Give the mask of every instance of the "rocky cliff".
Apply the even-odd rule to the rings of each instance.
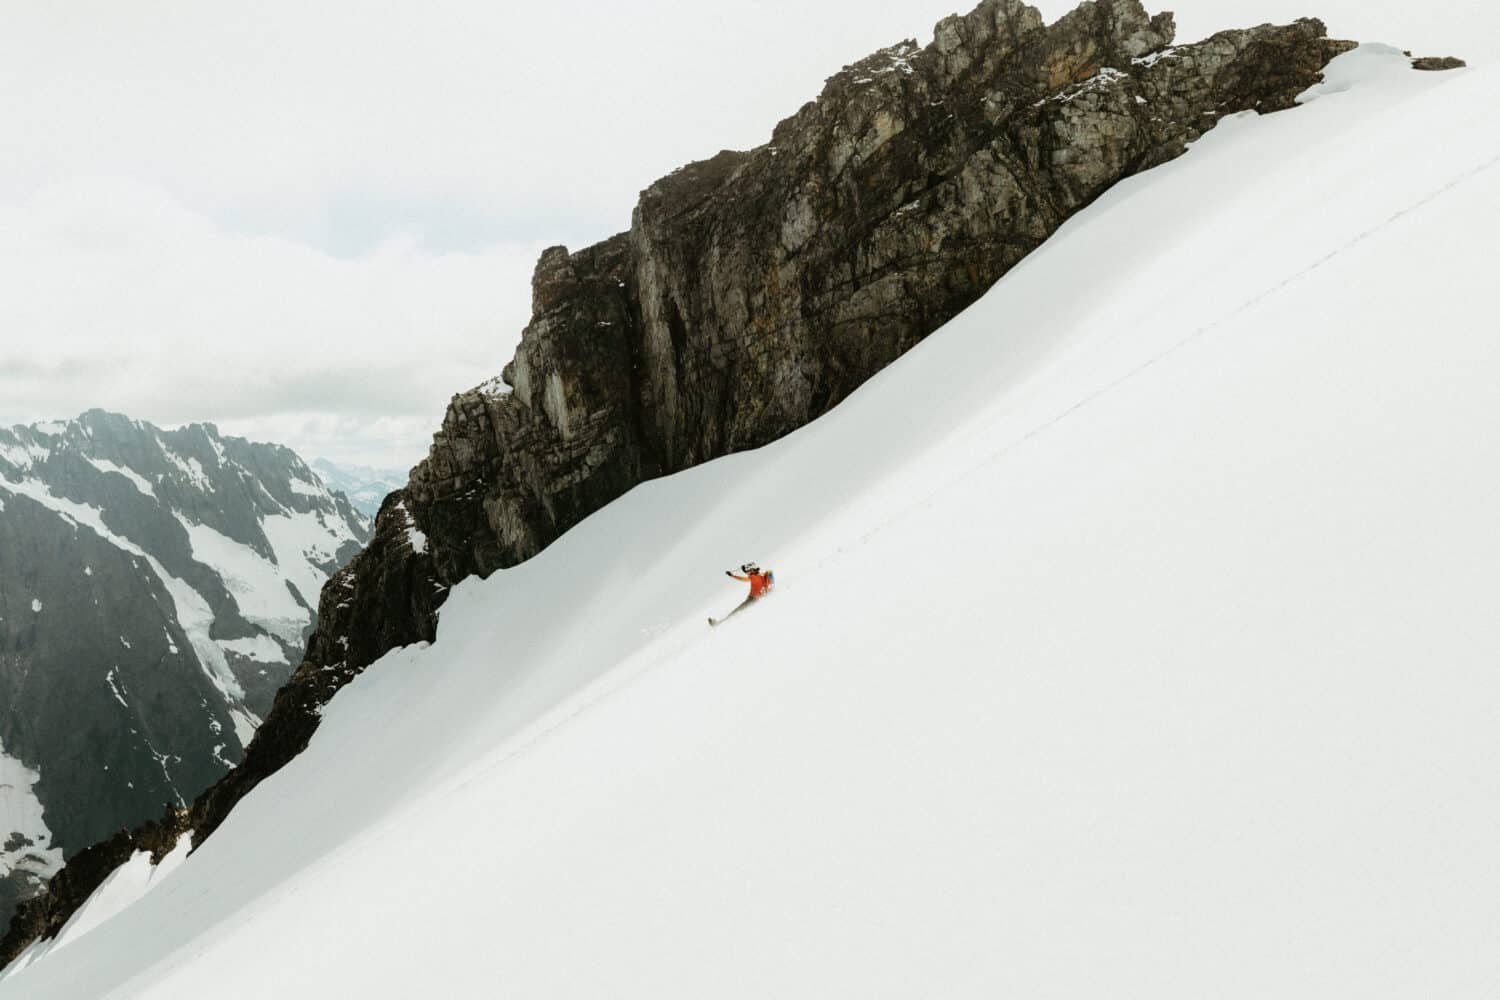
[[[1349,43],[1328,40],[1318,20],[1224,32],[1197,44],[1174,45],[1171,14],[1149,15],[1137,0],[1091,0],[1051,26],[1019,0],[986,0],[970,13],[942,20],[925,49],[909,40],[835,73],[819,97],[777,126],[767,145],[690,164],[643,191],[629,231],[575,253],[559,246],[543,253],[533,279],[533,316],[501,377],[454,398],[428,457],[380,509],[372,542],[322,591],[317,631],[241,765],[198,799],[189,818],[197,840],[210,835],[239,798],[302,750],[316,727],[319,708],[364,667],[395,646],[433,637],[438,609],[452,583],[527,559],[586,516],[645,479],[767,443],[817,417],[970,303],[1077,212],[1119,180],[1176,157],[1225,115],[1286,110]],[[35,937],[53,934],[90,888],[84,877],[26,909],[0,948],[2,962]]]
[[[1149,15],[1137,0],[1090,1],[1050,26],[1019,0],[987,0],[970,13],[939,22],[930,46],[903,41],[833,75],[818,98],[775,127],[769,144],[688,165],[643,191],[629,231],[576,253],[559,246],[543,252],[533,279],[533,315],[502,377],[454,398],[428,457],[379,515],[374,543],[334,582],[338,599],[324,608],[308,662],[346,677],[397,643],[432,637],[436,611],[451,583],[527,559],[577,522],[643,480],[767,443],[814,419],[975,299],[1076,212],[1126,176],[1170,160],[1227,114],[1284,111],[1350,43],[1329,40],[1318,20],[1224,32],[1198,44],[1174,46],[1171,14]],[[420,553],[402,541],[413,530],[428,540]],[[384,635],[365,627],[378,616]]]
[[[220,435],[211,424],[166,431],[116,414],[92,411],[73,421],[0,429],[0,923],[62,863],[62,857],[160,814],[165,803],[182,808],[237,763],[274,696],[302,655],[323,581],[368,538],[367,523],[287,449]]]

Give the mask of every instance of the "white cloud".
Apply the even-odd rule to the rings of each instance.
[[[26,153],[0,165],[0,191],[23,192],[77,171],[142,177],[213,217],[327,246],[340,245],[338,203],[404,207],[459,205],[528,241],[595,240],[626,227],[637,190],[684,161],[764,141],[773,124],[816,93],[824,77],[844,63],[912,33],[926,33],[952,0],[842,0],[823,4],[794,0],[728,5],[689,0],[485,4],[459,0],[383,4],[376,8],[349,0],[310,4],[279,0],[237,6],[84,0],[64,5],[29,4],[9,12],[0,50],[0,93],[15,96],[5,122],[9,141]]]
[[[27,280],[0,282],[0,397],[5,417],[67,416],[98,405],[164,424],[211,419],[226,428],[301,427],[301,447],[339,459],[408,464],[421,454],[450,394],[493,375],[508,359],[529,313],[529,275],[540,246],[499,245],[477,253],[433,254],[409,240],[393,239],[359,258],[341,259],[284,239],[230,234],[148,185],[115,181],[73,181],[45,189],[16,209],[0,210],[0,270]],[[427,435],[415,437],[402,421],[427,425]]]

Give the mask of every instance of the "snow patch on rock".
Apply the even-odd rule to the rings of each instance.
[[[141,494],[154,499],[156,496],[154,488],[148,479],[133,470],[107,460],[88,456],[84,456],[85,460],[101,472],[117,474],[129,480]]]
[[[253,637],[228,640],[219,640],[219,645],[225,650],[247,658],[266,663],[289,663],[281,645],[268,636],[259,635]]]
[[[33,789],[41,777],[39,772],[5,753],[4,745],[0,742],[0,878],[19,870],[41,882],[50,877],[63,865],[63,850],[51,846],[52,835],[45,821],[43,808]]]
[[[311,622],[312,614],[286,589],[287,570],[298,568],[296,561],[291,565],[278,565],[246,545],[230,538],[209,526],[195,523],[179,512],[173,514],[188,534],[194,560],[212,569],[221,577],[244,618],[289,642],[299,642],[304,629]]]

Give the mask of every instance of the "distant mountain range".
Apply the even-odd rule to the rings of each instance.
[[[399,470],[379,469],[366,466],[341,464],[322,458],[312,461],[311,466],[330,489],[343,493],[357,510],[371,518],[378,512],[381,503],[387,495],[400,489],[407,483],[407,472]]]
[[[190,800],[238,761],[281,684],[301,660],[324,580],[368,538],[368,520],[288,448],[222,436],[211,423],[170,430],[95,409],[72,421],[0,429],[0,927],[8,922],[14,902],[31,894],[75,850]]]

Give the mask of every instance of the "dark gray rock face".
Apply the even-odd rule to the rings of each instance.
[[[69,423],[0,429],[0,768],[10,773],[9,794],[26,803],[0,813],[0,922],[60,864],[63,856],[162,813],[163,803],[183,807],[237,763],[256,726],[305,649],[320,584],[368,538],[367,526],[342,497],[330,493],[289,449],[220,436],[210,424],[165,431],[114,414],[94,410]]]
[[[307,746],[322,707],[340,687],[390,648],[434,637],[437,612],[451,584],[528,559],[579,521],[645,479],[769,442],[816,418],[977,298],[1069,218],[1121,179],[1173,159],[1225,115],[1286,110],[1351,43],[1330,41],[1318,20],[1224,32],[1200,43],[1174,47],[1171,15],[1150,16],[1137,0],[1091,0],[1050,26],[1020,0],[986,0],[968,14],[942,20],[927,48],[904,41],[831,76],[820,96],[777,126],[768,144],[688,165],[643,191],[629,231],[574,253],[558,246],[543,253],[533,279],[533,314],[515,356],[499,378],[454,397],[428,456],[380,509],[370,544],[325,587],[305,660],[282,689],[241,764],[197,799],[190,818],[197,842],[210,835],[241,797]],[[92,886],[84,877],[23,911],[0,950],[5,962],[35,937],[53,934]]]
[[[1349,43],[1329,41],[1319,21],[1225,32],[1195,45],[1174,47],[1171,15],[1149,16],[1137,0],[1096,0],[1047,27],[1037,11],[1015,0],[987,0],[969,14],[943,20],[927,48],[905,41],[834,74],[819,97],[776,127],[769,144],[745,153],[728,151],[681,169],[643,191],[629,232],[573,254],[558,246],[543,253],[533,280],[533,317],[502,380],[455,397],[426,461],[412,471],[404,508],[431,540],[427,591],[528,558],[578,521],[640,481],[774,440],[820,415],[975,299],[1070,217],[1122,178],[1170,160],[1226,114],[1283,111]],[[323,618],[330,635],[355,633],[357,618]],[[432,624],[419,615],[406,631],[410,640],[429,636]],[[401,604],[436,607],[423,593]]]
[[[1463,60],[1455,57],[1419,57],[1412,60],[1413,69],[1425,71],[1446,71],[1466,67],[1467,63]]]

